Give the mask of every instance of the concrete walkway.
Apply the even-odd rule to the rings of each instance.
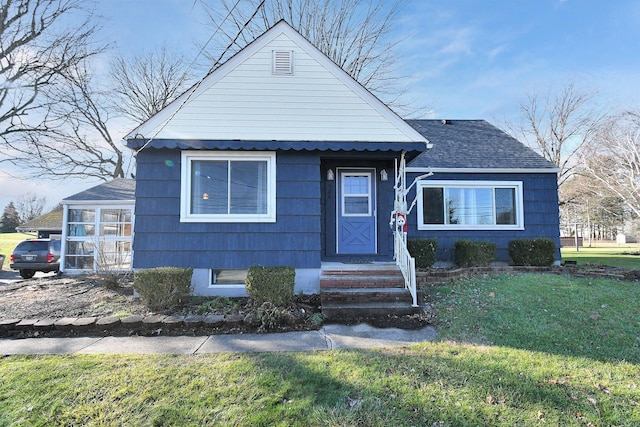
[[[319,331],[311,331],[265,334],[212,335],[192,337],[188,336],[130,337],[97,337],[0,339],[0,355],[33,354],[180,354],[191,355],[213,353],[250,352],[314,351],[347,348],[357,348],[361,349],[411,345],[415,343],[435,340],[436,330],[431,325],[418,330],[408,330],[392,328],[377,328],[364,324],[350,326],[334,324],[324,325]]]

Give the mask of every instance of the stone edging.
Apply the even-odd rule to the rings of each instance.
[[[84,335],[91,333],[102,335],[168,335],[172,333],[180,333],[202,331],[210,333],[222,333],[226,330],[247,326],[244,316],[238,314],[224,315],[198,315],[180,316],[151,314],[146,316],[135,315],[124,317],[99,317],[27,319],[0,319],[0,337],[61,335],[65,336]]]
[[[568,274],[575,277],[606,278],[620,280],[640,280],[640,270],[621,270],[613,272],[597,268],[584,270],[574,266],[552,267],[514,266],[497,266],[495,267],[482,267],[424,270],[416,272],[416,280],[419,287],[425,287],[443,285],[453,280],[472,277],[479,274],[518,273],[528,272],[535,273]]]

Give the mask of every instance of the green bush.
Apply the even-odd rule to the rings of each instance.
[[[509,242],[509,254],[512,260],[513,265],[522,266],[548,266],[552,265],[555,259],[556,245],[551,239],[543,238],[536,239],[523,239],[513,240]]]
[[[455,264],[461,267],[470,267],[489,266],[495,259],[497,246],[495,243],[484,241],[472,241],[464,239],[455,242]]]
[[[286,305],[293,299],[295,280],[295,269],[290,266],[278,266],[274,267],[252,266],[248,271],[246,281],[246,292],[259,306],[268,301],[275,306],[282,306]]]
[[[428,268],[432,267],[436,259],[437,243],[436,239],[409,239],[407,242],[407,247],[411,256],[415,257],[416,267],[419,268]]]
[[[134,280],[134,288],[140,295],[142,299],[149,308],[154,311],[165,310],[173,307],[185,301],[192,293],[191,283],[192,269],[188,268],[163,267],[137,271]]]

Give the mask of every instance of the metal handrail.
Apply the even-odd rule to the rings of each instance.
[[[415,258],[411,256],[408,250],[406,242],[406,234],[397,226],[394,232],[394,248],[396,263],[400,269],[403,275],[405,283],[405,287],[410,291],[413,303],[412,304],[413,307],[418,307],[417,300],[417,292],[415,266]]]

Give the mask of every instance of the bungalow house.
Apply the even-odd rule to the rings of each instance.
[[[420,236],[439,239],[438,260],[451,261],[454,241],[461,238],[496,241],[499,260],[508,261],[507,242],[513,238],[548,237],[559,243],[556,167],[485,121],[403,120],[285,22],[281,21],[215,70],[171,104],[125,137],[127,146],[136,152],[135,228],[133,268],[142,269],[163,266],[193,267],[194,293],[201,295],[243,295],[246,270],[253,265],[290,265],[296,268],[296,292],[317,293],[327,271],[395,268],[396,259],[404,274],[403,282],[415,293],[415,282],[411,283],[411,262],[403,239]]]

